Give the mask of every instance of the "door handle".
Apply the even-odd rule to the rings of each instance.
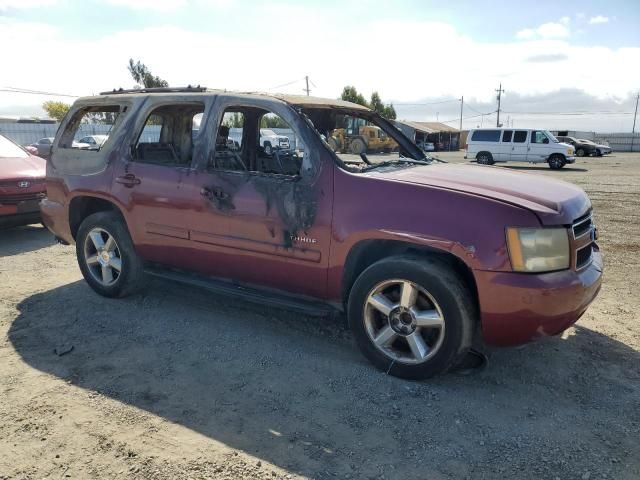
[[[128,174],[123,175],[125,176],[116,177],[115,182],[121,184],[126,187],[128,188],[132,188],[133,186],[141,184],[141,180],[134,175],[130,173]]]
[[[207,187],[202,187],[200,191],[201,195],[209,199],[213,199],[213,198],[221,200],[229,199],[229,195],[220,188],[218,187],[211,188]]]

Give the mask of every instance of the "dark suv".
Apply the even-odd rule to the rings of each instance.
[[[564,331],[583,314],[600,289],[603,265],[595,237],[590,200],[581,189],[571,184],[501,169],[439,163],[429,157],[386,120],[365,107],[348,102],[303,96],[272,96],[187,88],[116,91],[77,100],[60,126],[47,167],[47,199],[40,204],[45,224],[63,243],[75,243],[79,267],[90,286],[101,295],[118,298],[140,288],[145,273],[209,288],[227,295],[312,314],[344,311],[363,355],[383,371],[406,378],[425,378],[456,366],[478,339],[492,345],[515,345]],[[360,154],[334,152],[327,142],[350,122],[380,128],[394,141],[388,152],[363,150]],[[108,139],[98,151],[73,149],[79,126],[87,115],[108,125]],[[276,125],[293,140],[288,150],[266,149],[260,143],[260,129]],[[350,143],[360,137],[342,135]]]
[[[597,147],[595,144],[582,141],[573,137],[565,136],[556,136],[557,139],[562,143],[568,144],[574,147],[576,152],[576,156],[580,157],[589,156],[596,156],[598,152],[597,151]]]

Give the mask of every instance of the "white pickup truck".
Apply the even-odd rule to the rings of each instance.
[[[262,128],[264,129],[260,129],[260,145],[263,147],[265,154],[270,155],[272,154],[274,150],[289,150],[291,147],[289,138],[285,136],[276,134],[273,130]]]

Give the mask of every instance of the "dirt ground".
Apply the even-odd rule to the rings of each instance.
[[[618,154],[602,159],[588,158],[560,171],[525,165],[510,168],[561,178],[584,187],[593,201],[607,275],[599,297],[576,326],[563,335],[519,348],[494,351],[487,369],[469,376],[451,374],[426,382],[407,382],[376,371],[359,353],[341,320],[307,318],[281,311],[236,303],[203,291],[153,279],[145,293],[121,300],[108,300],[93,293],[81,278],[73,248],[54,244],[49,233],[37,226],[0,231],[0,479],[80,478],[231,479],[297,478],[336,479],[356,478],[417,479],[465,478],[640,479],[640,155]],[[441,155],[451,161],[464,162],[461,153]]]

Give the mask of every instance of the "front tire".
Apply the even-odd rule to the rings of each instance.
[[[351,141],[350,146],[351,153],[354,154],[359,155],[366,152],[366,147],[367,149],[365,142],[360,138],[356,138]]]
[[[585,155],[585,150],[581,148],[578,148],[576,151],[576,155],[579,157],[584,157]]]
[[[487,165],[492,165],[495,163],[491,153],[487,152],[481,152],[477,154],[476,159],[478,164]]]
[[[550,157],[548,161],[549,167],[553,170],[558,170],[564,167],[566,163],[566,162],[563,156],[559,154],[555,154]]]
[[[436,258],[407,256],[394,256],[377,262],[366,269],[355,282],[349,296],[348,307],[349,324],[360,350],[378,369],[398,377],[412,379],[425,379],[448,371],[462,360],[471,346],[476,314],[475,303],[465,283],[448,264]]]
[[[271,156],[273,153],[273,148],[271,143],[267,141],[264,145],[264,151],[266,155]]]
[[[122,217],[117,212],[99,212],[89,216],[81,223],[76,236],[76,251],[79,267],[85,279],[94,291],[106,297],[123,297],[132,294],[141,287],[143,272],[143,263],[136,253],[129,233]]]

